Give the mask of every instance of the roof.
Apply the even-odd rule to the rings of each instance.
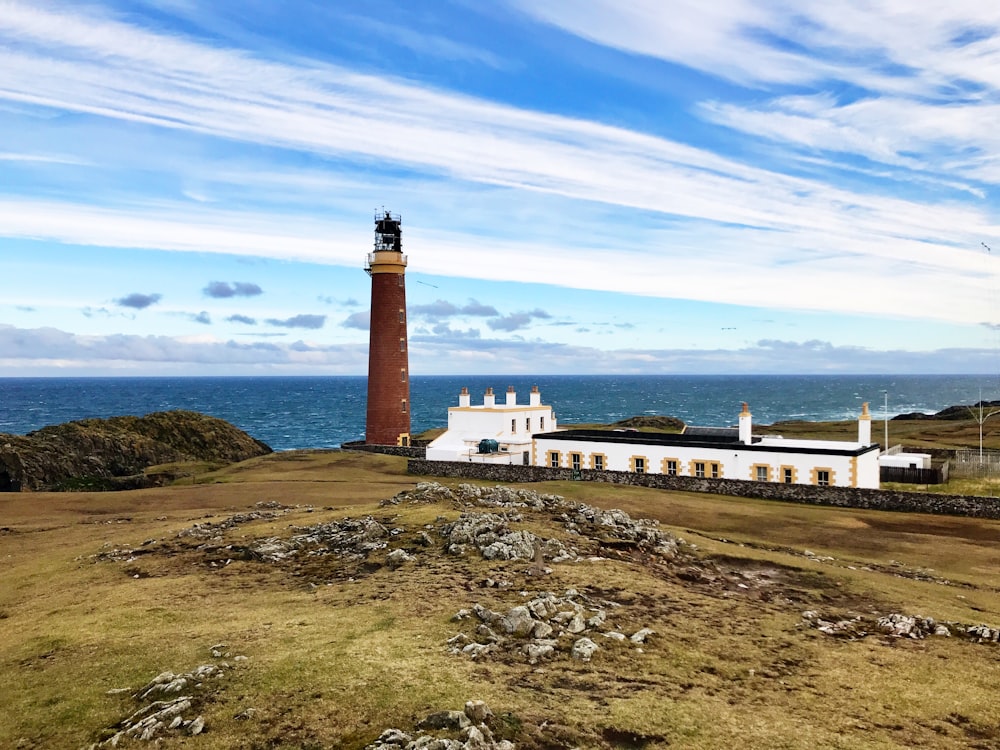
[[[693,426],[686,426],[682,434],[686,436],[703,436],[738,439],[739,435],[739,428],[733,427],[715,427]]]

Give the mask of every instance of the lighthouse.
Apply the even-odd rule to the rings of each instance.
[[[365,270],[371,277],[371,308],[369,362],[365,442],[369,444],[407,446],[410,440],[410,405],[405,283],[406,256],[402,253],[400,216],[384,210],[376,213],[374,252],[368,254]]]

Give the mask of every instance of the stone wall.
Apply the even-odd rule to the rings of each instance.
[[[384,454],[386,455],[401,456],[416,459],[424,459],[426,454],[426,446],[414,446],[374,445],[368,444],[363,441],[344,442],[340,449]]]
[[[571,480],[593,481],[689,492],[698,492],[814,505],[1000,519],[1000,499],[984,497],[837,487],[820,487],[808,485],[771,483],[728,479],[699,478],[658,474],[636,474],[628,472],[557,469],[545,467],[510,465],[492,465],[464,462],[445,462],[411,459],[408,463],[409,474],[476,479],[494,482],[529,482]]]

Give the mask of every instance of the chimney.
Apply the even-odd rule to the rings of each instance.
[[[752,416],[749,411],[747,402],[742,402],[742,410],[739,416],[739,441],[744,444],[749,445],[752,441]]]
[[[470,396],[469,392],[467,387],[463,387],[460,394],[459,399],[459,407],[469,407],[471,403]]]
[[[871,435],[872,431],[871,416],[869,410],[869,403],[865,401],[862,405],[862,412],[858,421],[858,442],[863,445],[870,445],[872,442]]]
[[[516,394],[515,390],[513,386],[509,386],[506,393],[506,406],[516,406]]]
[[[495,396],[492,387],[487,387],[484,398],[484,406],[487,408],[491,408],[495,407]]]
[[[540,393],[537,385],[532,387],[529,398],[529,405],[534,407],[535,406],[540,406]]]

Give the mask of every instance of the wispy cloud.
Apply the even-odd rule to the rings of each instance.
[[[635,226],[624,243],[571,248],[527,236],[516,241],[476,236],[477,247],[508,259],[503,268],[462,266],[461,274],[526,281],[545,278],[566,286],[790,308],[912,314],[961,322],[981,321],[998,269],[968,250],[994,231],[998,220],[990,205],[900,198],[785,173],[667,139],[596,122],[531,111],[309,61],[282,63],[146,30],[100,16],[49,10],[13,1],[0,19],[0,38],[12,40],[0,55],[0,89],[8,100],[350,160],[389,159],[401,170],[428,170],[451,179],[671,216],[670,228]],[[561,2],[543,2],[525,11],[599,42],[650,55],[657,50],[687,64],[752,86],[841,79],[899,93],[946,84],[953,57],[943,53],[920,69],[919,87],[900,85],[904,75],[852,62],[849,53],[805,60],[795,45],[769,47],[751,28],[796,40],[798,14],[732,1],[708,10],[680,5],[665,28],[661,9],[646,4],[621,8],[601,0],[569,14]],[[8,235],[86,244],[254,254],[354,265],[363,234],[346,226],[279,215],[158,205],[120,210],[48,201],[0,200],[0,224]],[[768,107],[830,123],[827,137],[791,123],[782,139],[798,137],[805,147],[848,149],[862,155],[914,170],[929,160],[885,144],[885,134],[898,131],[876,108],[786,97]],[[470,238],[431,231],[415,244],[428,271],[455,276],[454,252],[466,252]],[[832,12],[816,11],[808,18],[840,39],[848,31]],[[988,39],[964,45],[962,55],[992,60]],[[707,104],[704,112],[734,128],[737,111]],[[910,123],[934,120],[934,128],[957,128],[914,108],[904,116]],[[857,295],[858,278],[880,278],[880,295]],[[894,31],[888,62],[907,66],[913,56],[894,56],[904,37]],[[935,28],[958,27],[943,12],[930,14],[926,23]],[[763,135],[763,118],[747,118],[745,126]],[[990,86],[992,72],[979,72],[971,80]],[[837,127],[830,108],[843,110],[844,127]],[[979,124],[974,138],[996,138]],[[750,257],[755,268],[737,276],[730,269],[745,268]],[[379,107],[370,106],[370,91],[379,91]],[[633,216],[623,212],[618,219],[624,227]],[[883,122],[877,138],[869,130]]]
[[[256,325],[257,322],[255,318],[240,314],[234,314],[227,317],[225,321],[249,325]]]
[[[498,331],[506,331],[511,332],[523,329],[528,327],[534,319],[550,319],[551,315],[545,311],[540,309],[536,309],[532,311],[514,313],[492,320],[487,320],[487,325],[492,329]]]
[[[268,318],[265,322],[273,326],[291,328],[318,329],[323,328],[327,316],[323,315],[309,314],[300,314],[284,319]]]

